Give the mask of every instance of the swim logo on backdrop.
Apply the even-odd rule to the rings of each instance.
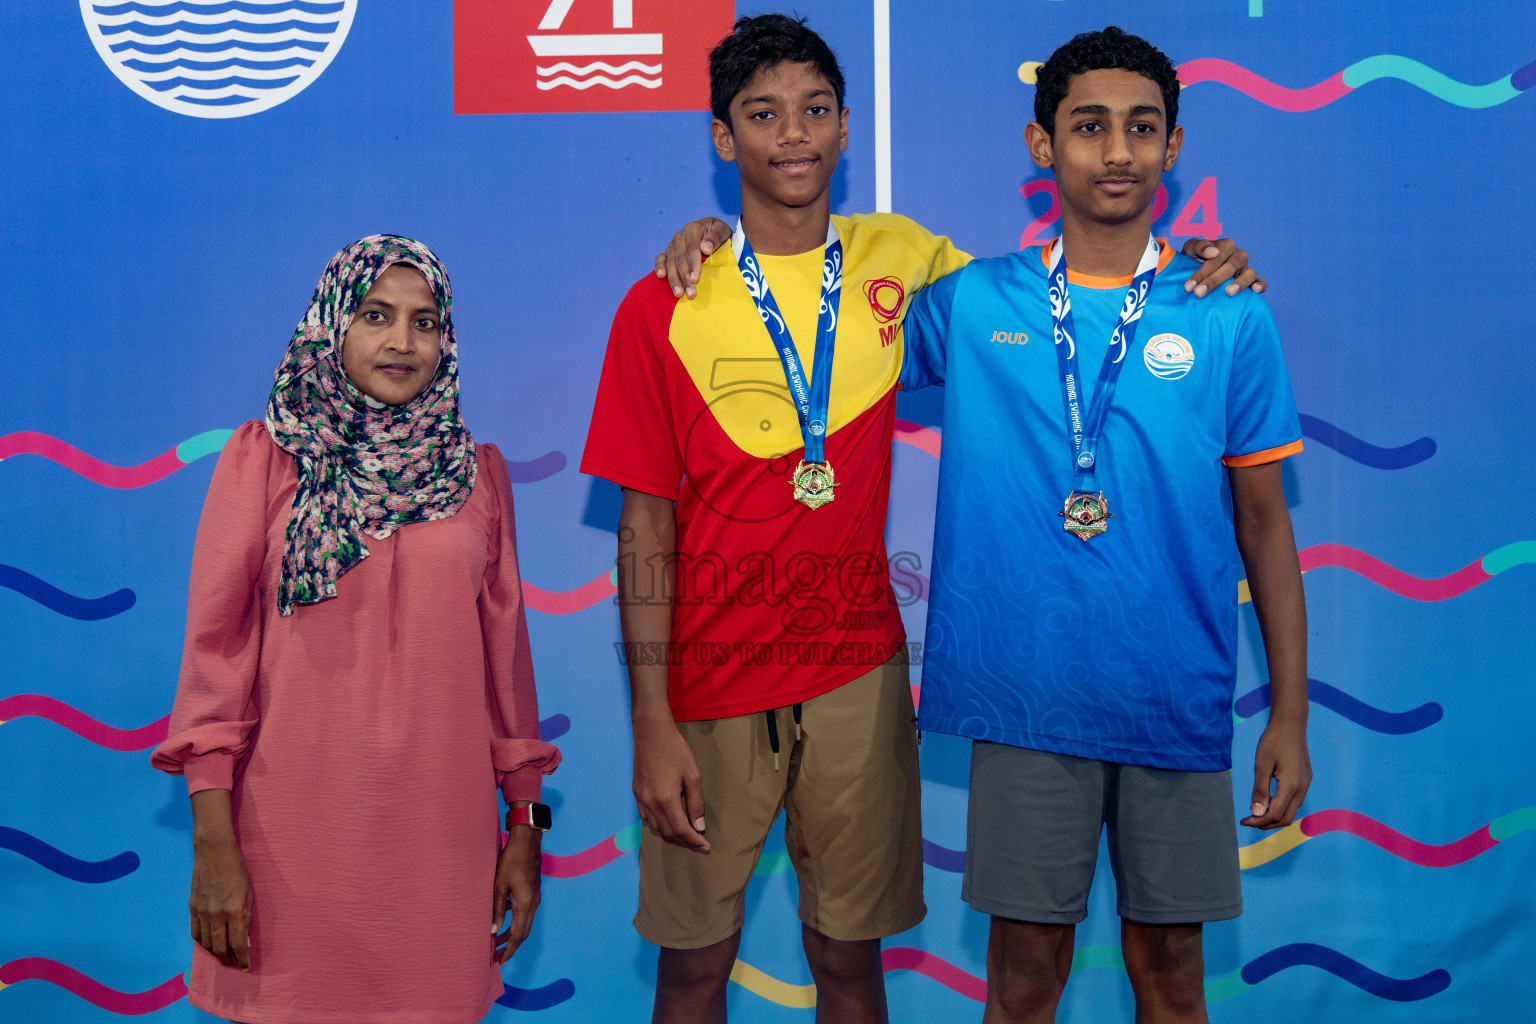
[[[117,78],[143,98],[168,111],[201,118],[233,118],[273,108],[301,92],[322,74],[346,40],[359,0],[80,0],[82,17],[98,55]]]
[[[734,0],[532,0],[513,4],[500,0],[456,0],[454,7],[454,84],[456,113],[555,113],[708,110],[707,54],[732,27]]]

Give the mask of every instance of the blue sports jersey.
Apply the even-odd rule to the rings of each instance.
[[[1180,770],[1213,771],[1230,769],[1239,569],[1226,465],[1258,465],[1299,451],[1301,430],[1274,320],[1263,299],[1249,291],[1197,299],[1182,288],[1196,261],[1164,251],[1099,444],[1093,487],[1103,489],[1112,515],[1107,533],[1086,543],[1063,529],[1061,510],[1074,478],[1047,291],[1046,253],[1038,248],[974,262],[920,291],[905,318],[904,389],[946,384],[934,549],[920,709],[921,728],[1087,758]],[[1068,275],[1085,405],[1091,397],[1129,281]]]

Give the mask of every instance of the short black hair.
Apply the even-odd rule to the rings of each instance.
[[[1053,137],[1057,108],[1067,94],[1070,80],[1074,75],[1096,70],[1124,70],[1143,75],[1159,86],[1163,96],[1168,132],[1176,126],[1180,85],[1175,67],[1166,55],[1141,37],[1127,33],[1114,25],[1101,30],[1079,34],[1057,49],[1037,71],[1034,105],[1035,120]]]
[[[743,17],[735,23],[732,33],[721,40],[709,54],[709,70],[712,115],[730,126],[730,105],[735,96],[743,90],[758,71],[785,62],[810,63],[832,86],[839,111],[844,107],[844,77],[833,51],[819,35],[805,25],[805,19],[795,19],[782,14],[766,14],[753,17]]]

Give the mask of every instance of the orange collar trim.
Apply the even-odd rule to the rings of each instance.
[[[1078,273],[1069,269],[1067,273],[1068,283],[1081,285],[1092,288],[1105,289],[1120,287],[1128,287],[1134,279],[1134,275],[1119,277],[1103,277]],[[1169,264],[1176,254],[1166,238],[1157,238],[1161,250],[1156,272],[1161,273]],[[1060,238],[1049,241],[1041,250],[1041,262],[1049,270],[1052,250]]]

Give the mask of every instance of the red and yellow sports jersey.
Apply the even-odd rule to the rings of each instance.
[[[676,502],[678,558],[668,678],[669,703],[677,721],[733,717],[806,700],[844,684],[889,658],[906,639],[890,583],[884,537],[890,475],[896,386],[902,364],[901,319],[915,290],[968,262],[969,257],[904,217],[877,214],[832,218],[845,251],[825,449],[837,483],[834,500],[814,511],[793,500],[790,479],[804,448],[783,368],[727,244],[704,262],[694,301],[675,299],[665,282],[650,274],[631,289],[614,318],[581,471]],[[758,256],[808,375],[820,372],[813,362],[823,249],[792,257]]]

